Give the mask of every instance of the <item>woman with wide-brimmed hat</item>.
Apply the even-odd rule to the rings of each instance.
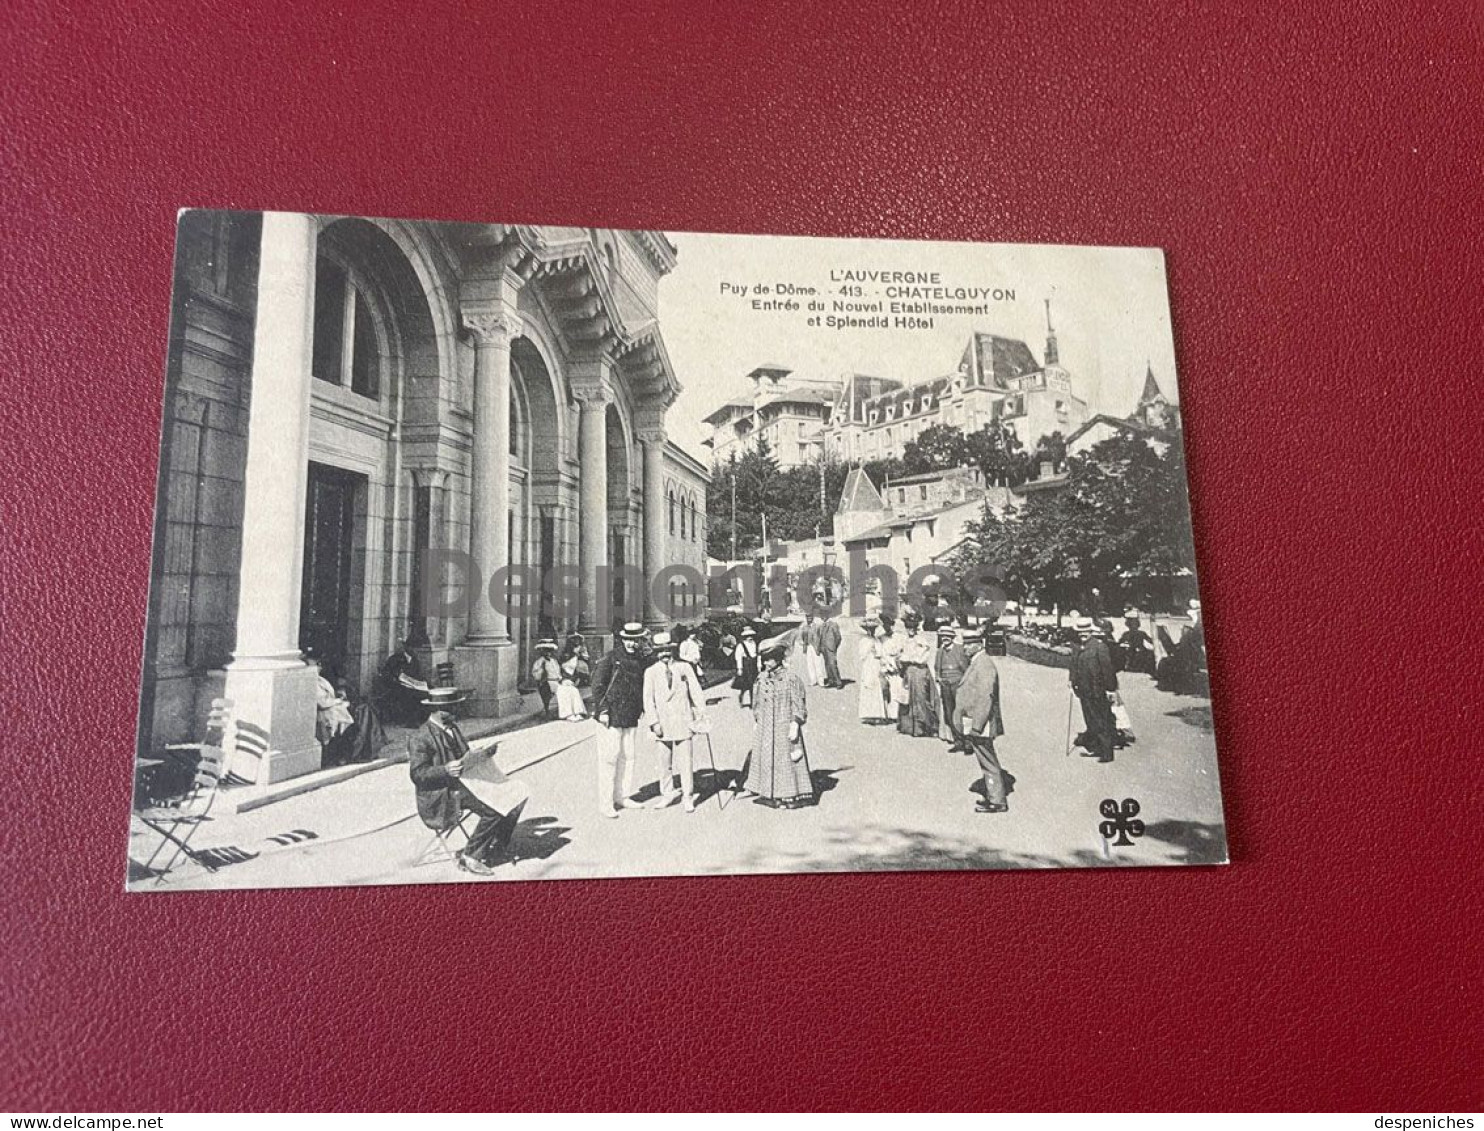
[[[754,742],[744,772],[744,789],[757,795],[759,803],[779,808],[795,808],[813,804],[817,799],[804,750],[802,728],[807,719],[806,691],[802,678],[785,665],[788,648],[786,637],[774,637],[763,644],[759,650],[761,670],[754,687]]]
[[[737,674],[731,686],[739,692],[738,706],[751,706],[753,702],[753,688],[758,676],[760,666],[757,633],[753,627],[749,626],[742,629],[734,655]]]
[[[903,634],[897,658],[899,675],[906,695],[900,704],[897,719],[899,733],[916,737],[938,737],[940,727],[937,688],[932,676],[933,648],[921,628],[923,617],[917,610],[909,607],[902,612]]]
[[[558,688],[562,679],[561,666],[557,659],[557,643],[553,637],[544,637],[536,643],[536,656],[530,672],[542,703],[543,713],[549,717],[560,717],[560,711],[553,715],[556,704]]]
[[[883,677],[883,647],[886,634],[875,617],[869,617],[861,624],[864,634],[857,646],[858,715],[861,721],[870,725],[877,725],[888,721],[886,705],[886,689]]]

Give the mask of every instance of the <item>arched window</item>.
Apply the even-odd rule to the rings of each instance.
[[[673,491],[669,491],[667,496],[668,498],[668,531],[673,537],[676,527],[676,501]]]
[[[379,396],[381,358],[370,308],[360,287],[347,269],[338,262],[321,255],[316,264],[314,327],[311,368],[314,377],[327,383],[349,388],[352,392],[374,399]]]

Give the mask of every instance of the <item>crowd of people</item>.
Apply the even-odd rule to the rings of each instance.
[[[573,633],[559,652],[554,635],[539,640],[530,673],[547,719],[595,719],[596,807],[603,818],[616,819],[626,810],[679,806],[687,814],[697,810],[696,742],[709,743],[711,724],[702,682],[700,638],[684,629],[652,632],[636,622],[618,629],[613,648],[593,663],[582,636]],[[1006,813],[1009,778],[1000,764],[996,742],[1005,733],[1000,676],[981,627],[947,623],[925,627],[922,612],[905,605],[897,612],[879,609],[861,622],[854,696],[860,723],[870,726],[894,726],[901,735],[946,742],[949,751],[973,756],[984,788],[977,813]],[[751,712],[751,743],[741,770],[720,771],[711,763],[717,786],[766,806],[789,809],[816,804],[820,792],[809,763],[805,734],[810,687],[833,691],[847,687],[838,662],[843,633],[835,617],[809,612],[801,625],[763,638],[752,624],[721,644],[739,707]],[[464,698],[455,688],[431,688],[422,680],[410,651],[403,647],[382,669],[375,694],[387,714],[404,719],[415,695],[423,725],[408,743],[420,815],[435,829],[474,813],[480,820],[458,860],[461,868],[484,875],[510,856],[510,842],[525,795],[512,792],[509,806],[492,805],[460,778],[471,754],[451,710]],[[1108,619],[1072,614],[1070,625],[1075,641],[1069,664],[1069,696],[1080,705],[1084,729],[1074,739],[1084,756],[1107,764],[1132,737],[1118,687],[1121,670],[1174,680],[1203,657],[1197,604],[1192,603],[1193,626],[1177,642],[1164,638],[1165,656],[1160,662],[1135,610],[1127,610],[1119,637]],[[639,783],[638,766],[653,749],[658,781]],[[642,800],[653,783],[658,797]]]

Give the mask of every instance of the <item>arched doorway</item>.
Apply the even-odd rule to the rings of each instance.
[[[561,534],[563,505],[560,495],[561,422],[557,408],[556,386],[544,358],[532,339],[522,336],[513,341],[511,351],[510,546],[511,562],[528,568],[537,586],[565,559]],[[555,620],[549,599],[534,598],[512,622],[509,630],[519,649],[519,673],[524,684],[535,656],[535,643],[542,635],[558,633],[568,626]]]
[[[609,525],[608,540],[608,560],[611,566],[612,585],[610,596],[614,620],[637,620],[642,614],[642,594],[636,592],[625,576],[626,569],[640,565],[633,551],[631,446],[626,421],[616,405],[609,404],[605,417],[606,463],[608,475],[607,496]]]
[[[438,334],[426,292],[405,252],[386,230],[367,220],[345,219],[329,222],[317,235],[308,486],[300,615],[300,647],[313,649],[324,668],[353,687],[365,690],[382,657],[404,636],[417,637],[422,628],[409,594],[419,588],[411,574],[414,498],[404,487],[404,462],[399,436],[409,414],[436,412],[440,375]]]

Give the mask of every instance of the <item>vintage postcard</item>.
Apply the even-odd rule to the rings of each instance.
[[[179,220],[127,882],[136,891],[752,873],[1216,864],[1228,858],[1188,504],[1178,385],[1163,255],[1158,250],[732,235],[188,210]]]

